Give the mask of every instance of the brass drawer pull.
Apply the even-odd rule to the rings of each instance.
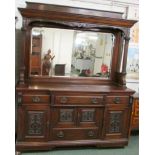
[[[92,98],[92,102],[93,104],[97,104],[98,102],[97,98]]]
[[[67,99],[68,101],[67,97],[63,96],[60,100],[61,103],[67,103]]]
[[[116,104],[119,104],[120,102],[120,97],[114,97],[116,98],[112,101]]]
[[[88,134],[89,137],[93,137],[95,135],[94,131],[89,131]]]
[[[57,133],[57,137],[59,138],[63,138],[64,136],[64,135],[63,131],[59,131],[59,133]]]
[[[32,102],[37,103],[41,101],[40,97],[36,96],[33,96],[32,98]]]

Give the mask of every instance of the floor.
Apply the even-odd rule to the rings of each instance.
[[[139,155],[139,136],[137,135],[133,136],[131,136],[129,141],[129,145],[124,148],[115,148],[111,149],[99,148],[83,148],[69,149],[65,149],[49,151],[36,152],[32,152],[22,153],[22,155]]]

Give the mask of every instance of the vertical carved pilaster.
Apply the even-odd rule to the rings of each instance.
[[[28,64],[30,63],[26,62],[26,60],[28,56],[26,56],[26,50],[27,52],[26,48],[28,47],[27,42],[28,38],[27,37],[27,33],[30,33],[26,30],[28,30],[28,27],[30,20],[26,18],[23,18],[22,29],[21,27],[22,35],[22,47],[21,51],[22,55],[21,53],[20,63],[20,67],[19,80],[19,85],[25,85],[26,83],[25,78],[26,80],[26,69],[27,69],[29,68],[25,65]],[[27,53],[29,54],[28,51]]]
[[[20,69],[19,78],[19,85],[25,85],[25,67],[21,67]]]
[[[25,59],[24,61],[25,53],[25,38],[26,28],[24,27],[21,28],[22,34],[22,47],[21,51],[22,55],[21,53],[20,63],[20,67],[19,80],[19,85],[25,85]],[[23,21],[24,23],[24,20]]]

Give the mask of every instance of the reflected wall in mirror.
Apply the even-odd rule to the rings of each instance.
[[[38,28],[40,27],[35,27],[32,29],[31,42],[30,67],[30,75],[41,76],[59,76],[82,77],[102,77],[108,79],[110,78],[111,66],[111,62],[115,36],[111,33],[106,33],[86,31],[72,30],[65,29],[49,28],[44,27]]]

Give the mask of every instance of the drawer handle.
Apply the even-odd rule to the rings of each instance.
[[[64,135],[63,131],[59,131],[61,132],[57,133],[57,137],[59,138],[63,138],[64,136]]]
[[[92,98],[92,102],[93,104],[97,104],[98,102],[99,101],[95,98]]]
[[[89,131],[88,134],[89,137],[93,137],[95,135],[94,131]]]
[[[41,101],[40,97],[36,96],[33,96],[32,98],[32,102],[37,103]]]
[[[61,98],[60,101],[62,103],[67,103],[67,99],[68,101],[67,96],[66,98],[65,96]]]
[[[116,104],[119,104],[120,102],[120,97],[114,97],[116,98],[112,101]]]

